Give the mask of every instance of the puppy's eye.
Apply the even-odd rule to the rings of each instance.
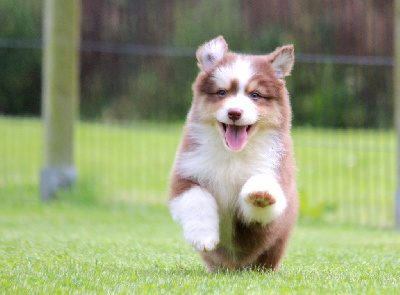
[[[255,91],[251,93],[250,96],[252,99],[257,99],[261,97],[259,93]]]
[[[225,90],[219,90],[217,93],[218,96],[222,97],[227,95],[227,91]]]

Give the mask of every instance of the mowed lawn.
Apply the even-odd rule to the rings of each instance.
[[[75,156],[79,175],[79,182],[73,191],[60,193],[57,200],[47,203],[39,202],[39,171],[42,166],[42,128],[39,120],[0,118],[0,132],[2,139],[0,148],[0,293],[117,293],[148,294],[177,293],[260,294],[277,293],[398,294],[400,290],[400,234],[393,229],[394,159],[394,132],[350,131],[333,131],[306,129],[295,129],[293,133],[299,167],[299,184],[303,211],[279,273],[259,272],[232,272],[207,273],[198,256],[184,241],[179,226],[172,221],[166,206],[168,175],[181,131],[180,124],[137,124],[122,126],[85,123],[77,123]],[[378,226],[374,227],[356,225],[363,223]]]
[[[0,293],[36,294],[75,293],[186,294],[280,294],[291,293],[314,294],[399,294],[400,290],[400,233],[389,230],[377,230],[300,221],[296,229],[279,273],[243,271],[207,273],[198,256],[183,240],[181,230],[171,219],[165,206],[157,205],[135,206],[110,206],[102,204],[82,204],[64,195],[67,200],[43,204],[37,203],[30,206],[14,206],[8,205],[0,207]]]

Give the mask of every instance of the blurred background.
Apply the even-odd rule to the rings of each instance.
[[[393,68],[394,0],[303,0],[253,0],[245,1],[227,0],[149,1],[129,0],[82,0],[79,119],[75,124],[75,163],[78,173],[78,184],[71,194],[79,201],[93,203],[101,202],[113,206],[120,204],[166,204],[168,197],[168,179],[184,120],[192,99],[191,86],[198,72],[195,50],[201,44],[222,34],[233,51],[255,54],[269,53],[282,44],[295,44],[295,66],[291,76],[286,79],[293,108],[293,135],[298,166],[298,184],[301,201],[301,218],[382,227],[393,227],[396,183],[396,137],[394,129]],[[39,173],[43,165],[43,125],[41,121],[42,25],[43,8],[41,0],[0,0],[0,202],[27,205],[39,201]]]

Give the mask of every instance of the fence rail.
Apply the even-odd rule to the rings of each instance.
[[[196,48],[191,48],[164,46],[153,46],[141,44],[127,44],[117,43],[95,42],[82,40],[80,44],[80,50],[84,51],[93,52],[131,55],[136,56],[151,56],[174,57],[195,57]],[[299,63],[322,64],[355,65],[378,66],[394,66],[394,58],[386,56],[369,56],[347,55],[330,55],[318,54],[296,53],[296,62]],[[0,39],[0,48],[19,49],[42,49],[42,40],[8,39]],[[264,54],[260,52],[256,52],[252,54]]]

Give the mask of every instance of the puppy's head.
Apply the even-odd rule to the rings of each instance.
[[[228,45],[221,36],[200,47],[196,54],[200,72],[193,86],[194,96],[191,119],[199,123],[211,125],[216,128],[226,148],[235,151],[242,150],[248,141],[260,131],[264,130],[284,128],[285,122],[290,125],[290,106],[283,78],[290,74],[294,62],[293,45],[277,48],[273,53],[263,56],[256,56],[237,54],[228,51]]]

